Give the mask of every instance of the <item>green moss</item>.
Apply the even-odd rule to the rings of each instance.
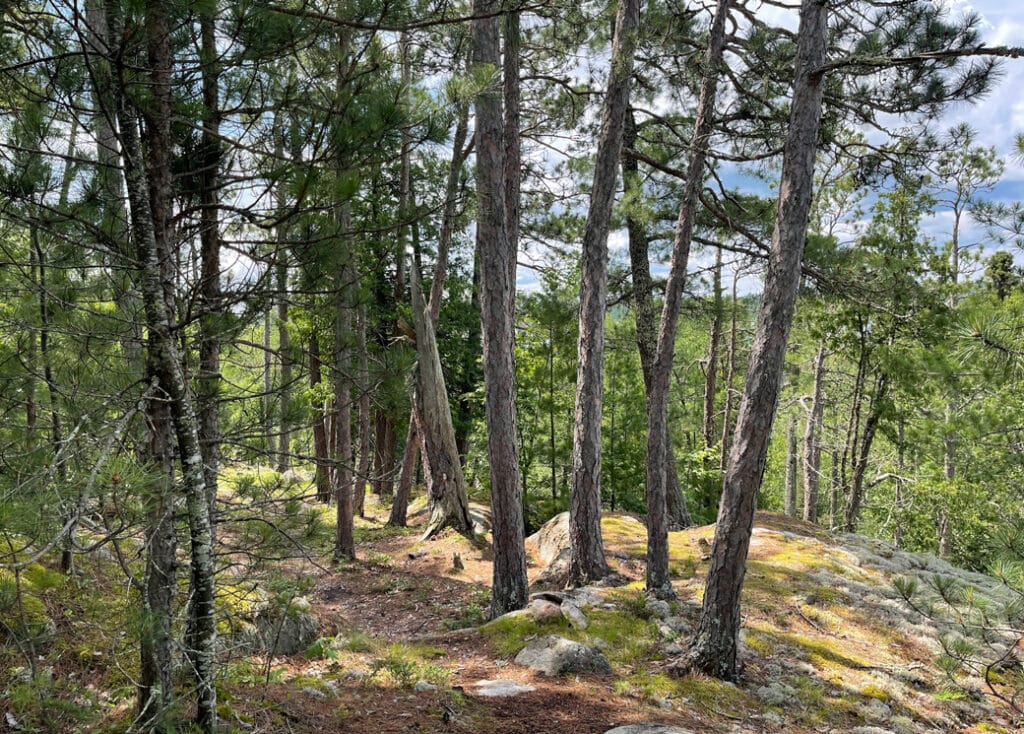
[[[481,633],[489,639],[501,656],[510,656],[515,654],[524,647],[531,638],[547,633],[562,634],[570,629],[567,621],[563,619],[554,620],[546,624],[543,629],[532,618],[529,614],[513,614],[500,617],[484,625],[481,629]]]
[[[688,557],[680,561],[672,561],[669,565],[669,573],[671,577],[681,579],[688,579],[692,578],[697,574],[698,566],[698,560],[694,557]]]
[[[401,687],[411,687],[419,681],[424,681],[440,687],[449,687],[451,672],[442,665],[429,660],[445,656],[445,650],[424,645],[416,645],[394,644],[384,649],[382,656],[372,662],[371,675],[384,678]]]
[[[24,588],[29,588],[39,593],[59,588],[65,583],[68,577],[58,571],[49,569],[41,564],[37,563],[29,566],[21,571],[21,580]]]
[[[417,528],[408,527],[378,526],[357,526],[354,530],[354,537],[357,545],[362,545],[370,542],[399,537],[403,537],[414,535],[418,532]]]
[[[23,591],[19,599],[17,595],[10,603],[0,610],[0,636],[12,644],[21,644],[42,645],[51,641],[55,633],[55,627],[43,602],[33,594]]]
[[[824,687],[807,677],[794,677],[785,682],[795,690],[800,704],[800,708],[797,719],[806,726],[815,726],[823,722],[830,712],[831,706],[826,699]]]
[[[18,731],[35,732],[39,734],[61,734],[69,731],[94,730],[91,725],[102,711],[94,691],[73,681],[55,680],[52,676],[40,674],[29,681],[11,684],[7,689],[6,696],[11,714],[19,724]]]
[[[245,617],[252,616],[266,600],[266,594],[255,584],[226,584],[218,585],[216,599],[217,611],[220,616],[232,616]]]
[[[632,615],[617,611],[603,610],[586,610],[590,623],[586,631],[571,630],[566,636],[584,643],[593,644],[596,638],[604,641],[607,645],[603,651],[613,665],[632,665],[650,657],[660,642],[656,624],[651,621],[639,619]]]
[[[646,699],[665,698],[678,694],[678,680],[666,675],[644,670],[640,670],[615,682],[615,691],[621,695],[636,695]]]
[[[744,641],[746,648],[764,657],[768,657],[773,654],[775,647],[775,642],[772,636],[765,633],[759,630],[749,630]]]
[[[695,675],[679,678],[676,687],[676,693],[693,704],[712,713],[746,717],[752,712],[761,710],[763,706],[756,697],[732,684],[717,679]]]
[[[862,696],[875,699],[885,703],[890,702],[892,697],[889,692],[876,685],[867,685],[859,690]]]
[[[593,645],[601,640],[602,650],[613,666],[629,666],[651,657],[660,641],[655,623],[622,611],[588,609],[585,613],[590,621],[587,630],[573,629],[565,619],[552,620],[541,627],[528,615],[506,615],[483,626],[480,631],[492,641],[501,655],[513,655],[524,647],[532,638],[547,634],[553,634],[586,644]]]
[[[782,642],[803,651],[808,661],[818,667],[824,667],[837,664],[845,667],[860,669],[870,666],[870,662],[849,653],[837,644],[827,640],[815,638],[795,633],[780,633],[775,636]]]

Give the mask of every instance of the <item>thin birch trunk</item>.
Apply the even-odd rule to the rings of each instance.
[[[215,676],[215,574],[212,525],[195,402],[185,377],[184,363],[174,335],[175,329],[167,296],[167,275],[164,265],[170,252],[170,209],[172,194],[170,170],[172,69],[169,12],[164,2],[151,2],[146,6],[145,27],[147,42],[151,101],[146,110],[148,148],[143,152],[136,113],[123,89],[119,95],[118,119],[124,151],[124,168],[149,338],[147,348],[159,387],[164,392],[176,435],[189,529],[192,598],[189,605],[191,643],[186,652],[197,690],[199,729],[206,734],[214,734],[217,718]]]
[[[797,448],[796,425],[795,419],[791,416],[787,428],[787,442],[786,465],[784,500],[784,513],[790,517],[797,517],[797,492],[798,488],[797,475]]]
[[[316,494],[318,501],[326,503],[330,501],[332,495],[331,491],[330,464],[325,410],[323,402],[317,396],[317,387],[322,381],[322,360],[318,334],[315,325],[310,333],[308,352],[310,379],[310,386],[313,390],[314,397],[312,430],[313,434]]]
[[[365,514],[365,501],[370,463],[370,422],[371,414],[367,338],[367,317],[365,303],[360,299],[356,312],[357,323],[356,330],[358,367],[357,379],[358,401],[358,461],[355,480],[355,488],[353,500],[353,514],[363,518]]]
[[[823,344],[818,350],[815,360],[814,379],[810,412],[808,416],[803,443],[804,462],[803,467],[804,498],[803,519],[817,524],[821,465],[821,439],[823,416],[823,398],[826,352]]]

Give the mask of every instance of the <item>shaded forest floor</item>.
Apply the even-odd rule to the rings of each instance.
[[[671,534],[671,571],[679,600],[671,609],[677,632],[652,613],[642,593],[645,532],[637,517],[609,513],[602,523],[610,565],[632,583],[595,592],[599,603],[584,609],[590,623],[586,630],[573,629],[563,617],[542,624],[523,616],[486,624],[491,568],[489,548],[452,533],[421,542],[416,526],[424,516],[413,512],[409,529],[386,528],[386,510],[369,497],[366,518],[357,521],[359,561],[337,567],[328,562],[329,532],[320,532],[316,555],[279,562],[238,552],[222,590],[224,616],[245,617],[256,597],[275,599],[319,623],[315,641],[293,655],[248,655],[232,625],[222,626],[225,643],[220,700],[224,728],[232,732],[396,734],[411,732],[494,732],[498,734],[600,734],[617,725],[654,721],[698,732],[831,732],[1018,732],[1011,710],[987,692],[981,680],[948,677],[937,663],[944,626],[913,614],[892,587],[896,576],[953,573],[997,596],[995,580],[955,571],[936,558],[908,554],[857,536],[835,537],[817,527],[774,514],[758,514],[744,594],[743,679],[738,686],[698,676],[675,676],[668,669],[697,620],[706,566],[702,540],[712,539],[711,525]],[[52,638],[33,652],[34,675],[21,650],[4,651],[0,731],[125,731],[131,720],[134,655],[130,593],[117,577],[117,558],[83,559],[78,578],[62,582],[47,569],[37,570],[39,595],[54,626]],[[533,636],[558,635],[601,648],[611,663],[613,675],[573,675],[549,679],[511,660]],[[508,698],[482,697],[476,683],[501,679],[527,684],[536,690]],[[330,510],[302,502],[310,517],[329,518]],[[252,577],[250,565],[276,569],[272,575]],[[531,581],[541,570],[537,553],[531,554]],[[225,528],[243,540],[250,530]]]

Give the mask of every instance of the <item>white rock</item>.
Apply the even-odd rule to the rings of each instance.
[[[494,680],[480,680],[473,684],[476,693],[480,696],[502,698],[515,696],[535,691],[535,687],[513,680],[498,679]]]

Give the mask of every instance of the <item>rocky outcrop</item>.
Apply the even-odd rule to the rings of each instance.
[[[526,539],[528,546],[533,548],[543,568],[534,583],[537,587],[550,588],[559,588],[564,586],[567,580],[571,553],[569,531],[569,512],[564,512],[557,515],[547,522],[535,533]]]

